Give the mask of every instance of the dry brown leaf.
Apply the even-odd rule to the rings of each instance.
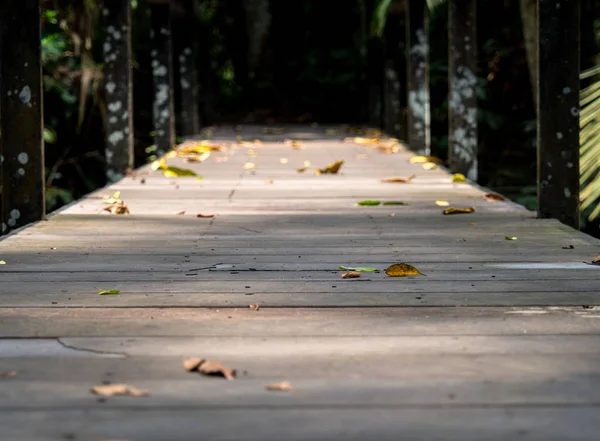
[[[260,305],[258,304],[253,304],[249,305],[249,308],[253,310],[258,311],[260,309]]]
[[[297,173],[303,173],[307,171],[308,167],[301,167],[303,168],[296,169]]]
[[[457,207],[448,207],[450,208],[446,208],[443,212],[444,215],[463,214],[471,213],[475,212],[475,208],[473,207],[455,208]]]
[[[600,255],[599,255],[590,262],[595,265],[600,265]]]
[[[398,177],[387,178],[381,179],[382,184],[383,183],[410,183],[416,176],[417,175],[412,175],[406,178]]]
[[[194,357],[184,360],[183,365],[185,370],[189,372],[198,372],[204,375],[213,376],[221,376],[229,380],[235,380],[236,370],[225,367],[221,362]]]
[[[12,378],[17,376],[17,371],[11,370],[13,371],[10,371],[0,372],[0,378]]]
[[[399,264],[394,264],[388,267],[385,271],[387,276],[392,277],[400,277],[420,275],[425,275],[420,272],[413,266],[408,264],[402,263],[397,263]]]
[[[295,389],[290,383],[286,381],[281,381],[283,382],[278,382],[270,384],[265,387],[267,391],[294,391]]]
[[[177,215],[184,215],[186,211],[184,210],[179,212],[178,211]]]
[[[148,396],[151,394],[145,390],[141,390],[129,385],[125,384],[109,384],[107,385],[99,385],[92,387],[91,392],[95,394],[108,397],[113,396],[133,396],[137,397]]]
[[[130,212],[127,206],[124,202],[121,201],[120,203],[116,203],[104,208],[103,211],[107,211],[112,214],[122,215],[125,214],[130,214]]]
[[[343,273],[341,277],[344,279],[353,278],[359,278],[361,277],[361,273],[357,271],[349,271],[344,273]]]
[[[490,202],[499,201],[503,201],[506,199],[501,195],[493,193],[488,193],[484,195],[484,199],[485,199]]]
[[[449,206],[449,202],[445,200],[438,200],[434,202],[437,204],[435,205],[442,206]]]
[[[337,174],[344,163],[344,160],[340,160],[333,163],[322,169],[315,170],[317,175],[324,174]]]
[[[215,214],[202,214],[200,213],[195,216],[198,218],[214,218],[215,216]]]

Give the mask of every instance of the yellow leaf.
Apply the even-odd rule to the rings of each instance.
[[[465,182],[466,179],[464,175],[460,173],[455,173],[452,178],[452,182],[455,183],[461,183]]]
[[[246,170],[256,169],[256,164],[252,162],[248,162],[246,163],[245,163],[243,168]]]
[[[287,158],[280,158],[280,163],[283,164],[287,164],[289,162]]]
[[[306,167],[308,167],[312,164],[309,162],[311,161],[305,160],[303,164],[305,168]]]
[[[3,260],[0,260],[0,265],[4,265],[7,263]]]
[[[166,177],[179,177],[198,176],[195,172],[189,169],[185,169],[173,166],[163,167],[163,175]]]
[[[435,163],[431,162],[425,162],[422,167],[426,170],[432,170],[437,168],[437,165]]]
[[[443,161],[439,158],[432,156],[415,156],[411,158],[410,158],[409,162],[414,164],[415,163],[421,163],[432,162],[438,164],[443,164]]]
[[[417,175],[412,175],[406,178],[398,177],[387,178],[381,180],[382,183],[408,183],[412,181],[416,176]]]
[[[441,206],[449,206],[449,202],[445,200],[437,200],[435,201],[436,205]]]
[[[126,204],[122,201],[121,202],[110,205],[103,210],[103,211],[107,211],[112,214],[122,215],[123,214],[130,214],[130,212]]]
[[[380,138],[378,137],[367,138],[365,137],[355,137],[349,139],[356,144],[362,145],[373,144],[379,144],[380,142]]]
[[[405,263],[397,263],[399,264],[394,264],[388,267],[385,271],[387,276],[392,277],[403,277],[408,276],[425,275],[420,272],[413,266]]]
[[[122,200],[120,198],[120,191],[116,191],[110,198],[103,200],[103,203],[112,204],[117,204],[122,203]]]
[[[443,212],[444,215],[460,214],[473,213],[475,210],[475,208],[471,207],[460,208],[450,207],[446,208]]]
[[[333,163],[322,169],[318,169],[315,174],[337,174],[344,163],[344,160],[340,160]]]

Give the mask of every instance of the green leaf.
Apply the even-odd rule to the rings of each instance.
[[[513,241],[518,239],[517,237],[513,236],[505,236],[505,240],[508,240]]]
[[[96,289],[98,290],[98,294],[101,295],[115,295],[120,293],[120,290],[116,289],[111,289],[105,290],[97,288]]]
[[[382,203],[384,204],[382,205],[387,206],[400,206],[409,205],[405,203],[400,201],[387,201]]]
[[[348,267],[340,265],[338,268],[342,270],[351,271],[365,272],[369,272],[378,271],[378,269],[377,268],[367,267]]]
[[[381,205],[381,201],[377,200],[365,200],[358,202],[357,205],[362,206],[376,206]]]

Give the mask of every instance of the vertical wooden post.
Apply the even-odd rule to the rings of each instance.
[[[476,95],[477,71],[477,61],[476,0],[449,0],[449,6],[448,36],[449,40],[449,67],[448,71],[449,79],[449,145],[448,158],[450,169],[455,172],[461,173],[471,180],[476,181],[478,174],[477,149],[478,144],[477,127],[477,99]]]
[[[171,12],[169,3],[165,2],[151,3],[151,32],[152,48],[151,53],[154,84],[153,111],[154,135],[157,152],[157,156],[163,155],[175,145],[174,99],[173,94],[173,78]]]
[[[0,27],[2,46],[0,101],[1,127],[1,149],[0,166],[3,170],[2,177],[2,211],[0,215],[1,233],[6,233],[10,230],[44,218],[45,212],[43,121],[41,59],[40,0],[0,1]]]
[[[580,2],[568,0],[538,0],[538,73],[537,77],[538,109],[537,134],[538,172],[538,216],[542,218],[554,218],[574,228],[579,228],[579,113],[580,33],[579,16]]]
[[[127,169],[134,167],[132,75],[131,68],[131,17],[129,0],[104,0],[104,7],[103,12],[106,36],[103,48],[104,52],[104,70],[107,107],[106,142],[106,175],[109,182],[117,181],[123,177]]]
[[[198,92],[198,73],[196,65],[196,39],[192,21],[188,15],[179,19],[175,28],[175,45],[178,57],[179,83],[181,112],[180,115],[180,122],[181,134],[185,136],[193,135],[199,133],[200,129],[200,124],[198,104],[199,99]]]
[[[407,18],[406,22],[407,40],[407,62],[408,128],[408,139],[410,147],[416,152],[423,155],[430,155],[430,108],[428,62],[428,51],[427,6],[425,0],[407,0]]]

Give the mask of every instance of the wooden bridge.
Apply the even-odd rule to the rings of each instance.
[[[42,123],[39,66],[39,4],[34,0],[2,4],[2,207],[3,236],[0,246],[0,440],[181,440],[202,439],[253,440],[596,440],[600,425],[600,394],[594,386],[600,372],[599,266],[593,264],[600,242],[578,231],[578,106],[577,11],[576,2],[539,0],[540,59],[545,81],[538,89],[539,214],[533,213],[476,185],[476,105],[469,80],[475,62],[473,48],[452,39],[452,146],[447,168],[429,157],[426,60],[423,3],[411,0],[409,35],[416,36],[411,51],[409,93],[418,98],[411,101],[408,146],[372,129],[365,132],[346,126],[220,126],[199,130],[193,92],[185,105],[184,126],[190,141],[173,152],[172,81],[185,81],[193,63],[174,76],[170,40],[171,6],[161,3],[153,4],[156,79],[155,126],[157,153],[165,160],[129,172],[132,165],[132,119],[128,1],[106,2],[106,87],[110,112],[106,151],[108,186],[46,217],[44,210]],[[451,35],[465,41],[476,32],[471,2],[450,1]],[[186,356],[218,361],[237,372],[233,381],[183,369]],[[103,396],[100,386],[130,385],[150,396]],[[396,262],[410,265],[421,273],[392,278],[385,269]],[[359,278],[342,277],[357,268]],[[339,171],[327,166],[343,160]],[[190,370],[210,368],[197,362]],[[443,214],[454,207],[466,212]]]

